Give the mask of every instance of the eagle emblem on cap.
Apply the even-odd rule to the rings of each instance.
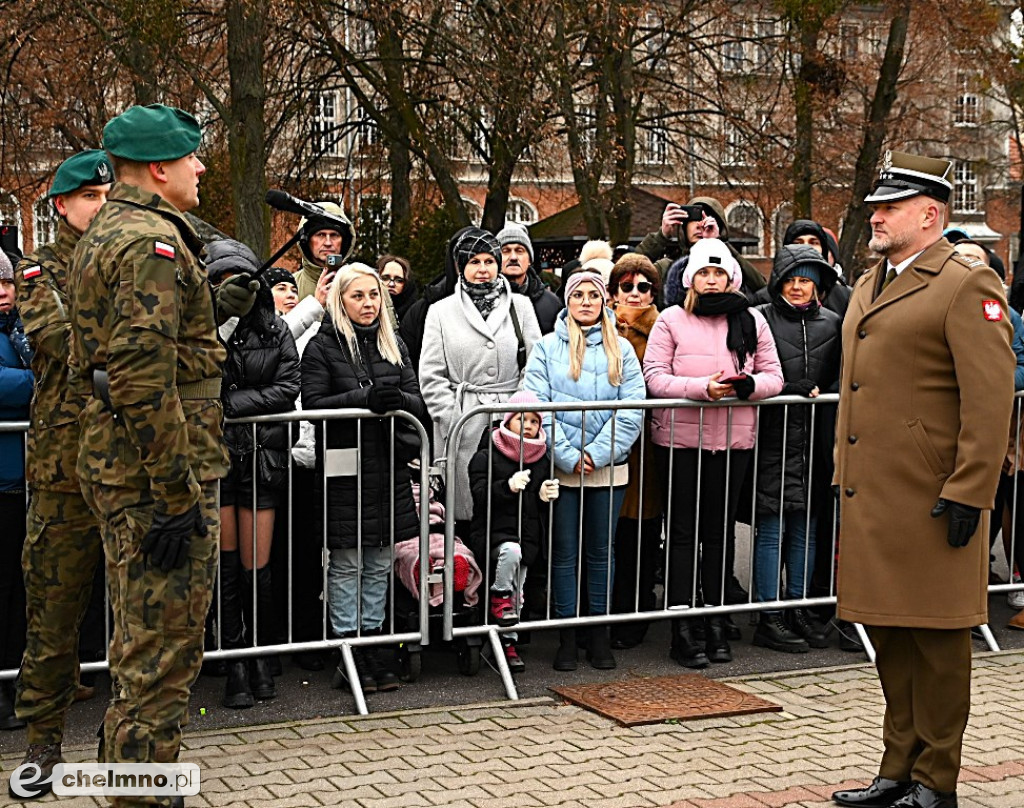
[[[97,167],[97,178],[103,183],[111,182],[111,175],[109,167],[106,163],[100,162]]]
[[[891,150],[887,150],[884,154],[883,159],[880,170],[882,172],[889,172],[892,168],[892,154]]]

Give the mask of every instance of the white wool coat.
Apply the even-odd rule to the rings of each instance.
[[[519,387],[523,378],[517,362],[518,343],[509,311],[511,305],[515,306],[527,351],[541,338],[540,328],[531,302],[527,297],[512,293],[505,278],[500,278],[506,289],[486,321],[459,284],[452,295],[433,304],[427,313],[419,371],[421,393],[426,403],[434,425],[434,455],[444,457],[449,433],[462,414],[478,405],[505,402]],[[466,424],[459,436],[455,469],[448,468],[448,484],[456,486],[455,519],[464,520],[472,518],[472,501],[468,473],[469,463],[478,446],[481,434],[490,421],[486,416],[478,416]]]

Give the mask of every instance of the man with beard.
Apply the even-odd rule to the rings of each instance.
[[[870,248],[885,258],[856,282],[843,328],[843,363],[836,440],[836,483],[841,502],[842,557],[838,576],[838,616],[865,625],[877,652],[876,663],[886,703],[883,731],[884,750],[877,778],[867,787],[833,793],[836,804],[869,808],[955,808],[963,737],[970,710],[971,627],[987,622],[987,511],[993,507],[1011,417],[1015,360],[1006,301],[997,275],[983,263],[959,256],[941,234],[950,192],[951,161],[888,152],[876,187],[865,200],[872,207]]]
[[[510,223],[496,235],[501,246],[502,266],[501,271],[512,287],[512,291],[526,296],[531,300],[543,335],[553,331],[556,318],[563,305],[561,299],[554,293],[547,289],[531,265],[534,259],[533,247],[526,229],[520,224]]]

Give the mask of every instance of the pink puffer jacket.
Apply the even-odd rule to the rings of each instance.
[[[767,322],[758,311],[750,309],[756,323],[758,343],[756,354],[748,357],[742,369],[736,368],[736,357],[726,346],[728,326],[726,315],[696,316],[677,305],[669,308],[661,314],[651,330],[643,363],[645,379],[650,398],[683,398],[709,402],[707,388],[711,375],[722,370],[726,376],[736,375],[739,369],[753,377],[756,386],[750,400],[760,400],[779,394],[784,382],[776,346]],[[753,448],[756,436],[756,415],[754,407],[705,408],[701,435],[700,408],[655,409],[652,418],[652,439],[656,445],[678,448],[699,448],[710,451]]]

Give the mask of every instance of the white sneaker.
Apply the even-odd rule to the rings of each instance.
[[[1024,610],[1024,590],[1020,590],[1016,591],[1008,592],[1007,599],[1008,604],[1012,609],[1019,610]]]

